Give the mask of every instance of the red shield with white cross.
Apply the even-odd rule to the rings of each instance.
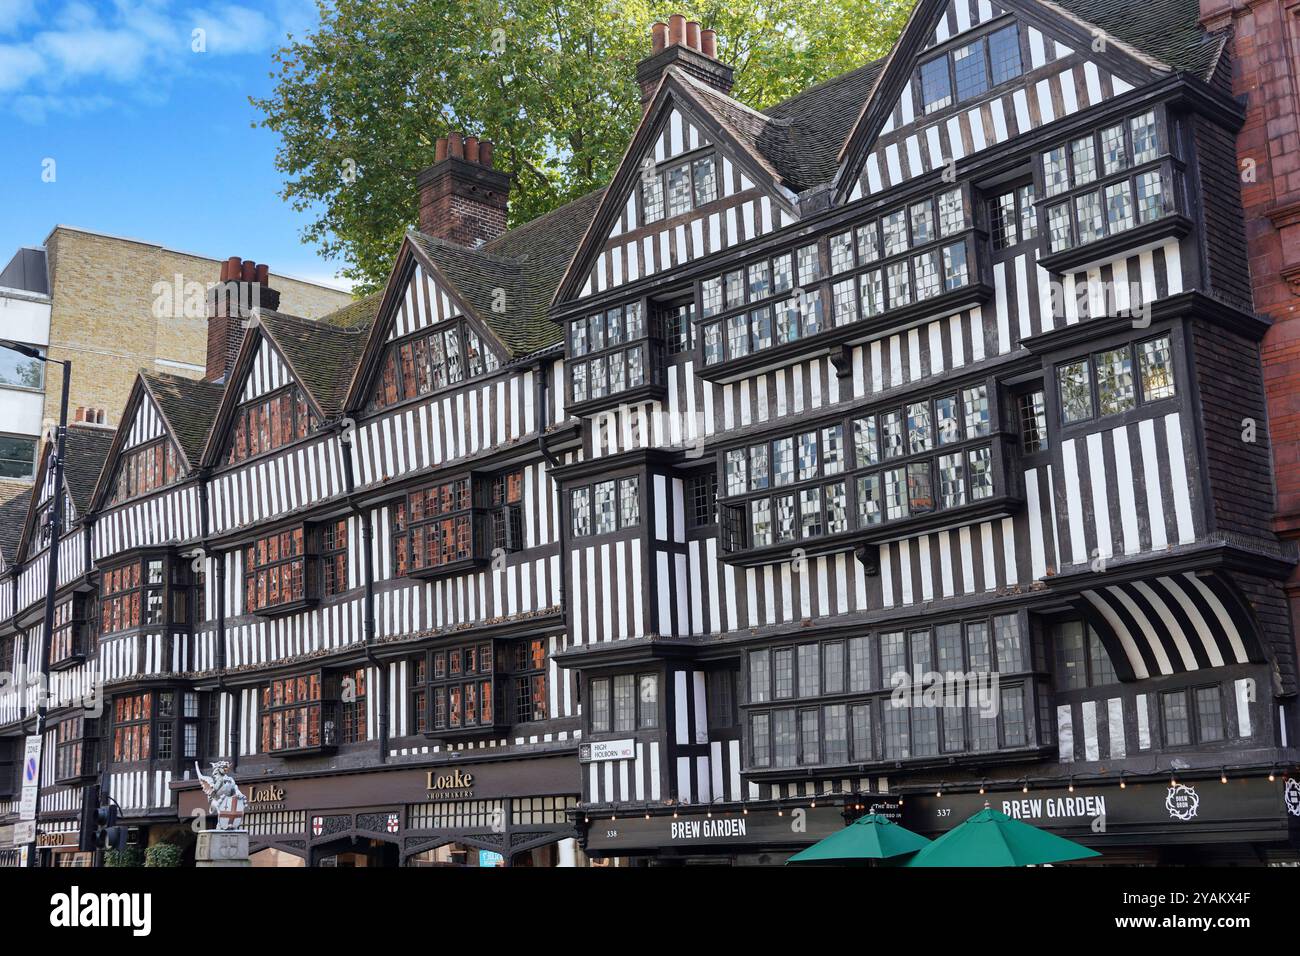
[[[388,813],[386,828],[389,833],[394,834],[398,833],[400,828],[398,813]]]
[[[318,837],[323,833],[323,818],[318,816],[312,818],[311,825],[313,836]]]

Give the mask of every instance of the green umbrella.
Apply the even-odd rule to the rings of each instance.
[[[1100,856],[1098,852],[1069,840],[1010,817],[986,806],[968,819],[931,843],[903,865],[909,866],[930,867],[1016,867],[1060,862]]]
[[[867,814],[848,826],[788,859],[787,864],[849,864],[892,858],[916,852],[930,843],[928,839],[904,828],[879,814]]]

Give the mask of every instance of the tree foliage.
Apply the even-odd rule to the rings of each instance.
[[[264,116],[260,122],[281,137],[275,163],[286,178],[282,197],[314,217],[302,236],[325,256],[347,262],[343,272],[363,292],[383,284],[402,233],[417,220],[416,174],[432,162],[434,138],[458,130],[494,141],[496,165],[513,176],[510,224],[523,223],[608,181],[641,115],[634,65],[650,53],[650,24],[678,11],[718,31],[718,56],[736,68],[735,97],[760,109],[885,54],[901,29],[914,0],[388,0],[318,0],[321,24],[314,34],[287,43],[274,57],[274,87],[268,98],[251,100]]]

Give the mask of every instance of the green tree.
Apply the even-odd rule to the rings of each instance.
[[[494,140],[497,166],[512,175],[511,225],[525,222],[608,181],[641,115],[634,65],[649,53],[649,24],[678,11],[719,31],[719,57],[736,68],[736,97],[759,109],[887,53],[914,0],[567,0],[318,0],[321,22],[316,33],[290,42],[275,54],[272,94],[251,101],[264,114],[261,123],[281,136],[275,163],[285,177],[283,198],[315,217],[302,236],[325,256],[346,261],[343,274],[367,292],[383,284],[402,233],[417,220],[416,174],[432,162],[433,139],[456,129]]]

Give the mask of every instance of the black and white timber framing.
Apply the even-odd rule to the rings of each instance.
[[[141,374],[112,443],[100,435],[99,467],[71,469],[58,593],[80,633],[53,675],[54,693],[103,705],[85,724],[81,766],[48,759],[40,825],[52,833],[77,819],[81,784],[99,779],[137,822],[175,821],[193,760],[232,759],[240,778],[319,781],[343,771],[369,780],[348,821],[314,834],[311,808],[267,813],[255,844],[299,853],[343,831],[399,841],[403,857],[453,839],[493,850],[574,836],[599,815],[1003,785],[1264,773],[1297,763],[1296,644],[1280,585],[1295,560],[1273,537],[1269,441],[1238,198],[1207,186],[1232,169],[1240,107],[1226,94],[1229,65],[1215,37],[1175,51],[1107,18],[1088,0],[920,0],[892,56],[760,114],[683,71],[667,70],[609,187],[474,251],[410,233],[365,320],[336,328],[269,313],[252,323],[223,386]],[[0,770],[10,770],[32,711],[20,688],[35,662],[46,580],[39,514],[52,493],[42,469],[21,543],[0,581],[0,660],[16,678],[0,692]],[[388,807],[384,776],[407,768],[560,761],[566,784],[520,769],[520,788],[492,800],[557,799],[544,827],[494,831],[469,793],[392,804],[397,830],[364,825],[367,808]],[[445,566],[400,571],[397,516],[416,490],[465,479],[474,499],[467,550]],[[438,729],[416,701],[440,651],[490,653],[493,719]],[[362,718],[324,690],[317,712],[339,739],[266,753],[268,687],[312,674],[336,694],[340,678],[363,684]],[[896,673],[995,673],[998,714],[890,707]],[[249,545],[295,528],[307,543],[302,600],[248,607]],[[163,758],[155,712],[148,758],[115,760],[116,700],[140,693],[193,695],[193,750],[185,750],[189,713],[176,712]],[[461,372],[412,397],[383,399],[386,354],[443,333],[459,336]],[[229,452],[241,407],[289,393],[315,427],[282,446],[235,461]],[[105,573],[160,560],[159,616],[115,631],[103,626]],[[150,441],[170,444],[179,464],[172,482],[121,501],[113,495],[119,463]],[[972,45],[999,62],[984,91],[961,97],[962,67],[949,74],[946,104],[922,69]],[[677,211],[647,210],[646,177],[699,162],[696,201]],[[617,376],[590,336],[612,311],[641,318],[616,334],[642,350]],[[340,583],[323,589],[324,529],[345,527]],[[79,707],[52,710],[45,752],[60,752],[59,723]],[[504,476],[519,482],[506,512],[488,499]],[[18,809],[14,781],[0,781],[0,823]],[[461,827],[429,823],[441,805],[471,815]],[[551,263],[540,283],[527,254],[546,246]],[[789,255],[794,274],[782,297],[775,274]],[[1048,180],[1055,155],[1069,156],[1061,181]]]

